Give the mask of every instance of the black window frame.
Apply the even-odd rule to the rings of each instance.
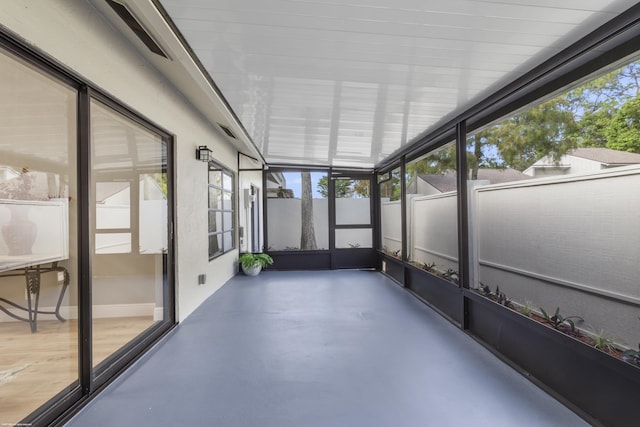
[[[207,224],[208,256],[209,261],[213,260],[231,251],[236,249],[237,240],[235,235],[236,231],[236,203],[235,199],[236,195],[236,177],[234,172],[220,164],[213,161],[208,161],[207,196]],[[211,194],[211,189],[220,191],[221,197],[219,207],[212,207]],[[220,213],[220,219],[222,224],[218,231],[214,227],[212,232],[212,213],[214,213],[213,219],[216,213]],[[213,239],[217,236],[223,236],[220,240],[221,248],[217,250],[212,250],[212,245]],[[211,172],[221,172],[220,184],[212,183],[211,178]],[[231,232],[231,245],[225,248],[225,242],[224,235]],[[231,181],[230,189],[226,189],[224,183],[224,178],[225,174],[229,177]],[[229,194],[230,206],[226,210],[224,205],[225,194]],[[225,214],[231,214],[231,225],[229,228],[225,222]]]

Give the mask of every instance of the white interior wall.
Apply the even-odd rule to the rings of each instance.
[[[215,160],[233,171],[237,171],[237,150],[226,141],[219,131],[203,118],[171,84],[119,33],[89,4],[83,1],[53,0],[22,0],[13,2],[2,2],[0,9],[0,23],[35,47],[127,106],[137,111],[175,136],[176,194],[176,258],[177,316],[181,321],[236,272],[237,251],[230,252],[212,261],[208,262],[207,217],[207,166],[194,158],[195,146],[206,144],[214,151]],[[197,277],[201,273],[207,273],[207,283],[199,287]]]

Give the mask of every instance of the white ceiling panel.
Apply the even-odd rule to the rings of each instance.
[[[276,163],[371,167],[429,130],[462,112],[494,90],[505,85],[636,3],[628,0],[486,0],[347,0],[159,0],[227,100],[267,162]]]

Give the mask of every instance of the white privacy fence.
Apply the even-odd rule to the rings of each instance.
[[[640,167],[626,167],[598,173],[522,181],[509,184],[479,186],[470,190],[470,238],[477,243],[470,251],[476,261],[477,269],[472,269],[472,286],[477,287],[479,281],[493,290],[498,286],[509,298],[521,303],[528,302],[536,310],[540,307],[553,312],[558,306],[563,316],[578,315],[586,320],[579,327],[596,332],[604,330],[624,344],[635,348],[640,340],[640,223],[638,216],[640,209]],[[456,197],[455,192],[432,196],[409,196],[407,205],[409,258],[420,263],[435,263],[440,270],[450,268],[457,269],[457,240]],[[400,202],[382,202],[382,245],[391,250],[400,248]]]
[[[269,250],[300,250],[302,217],[301,208],[301,200],[297,198],[271,198],[267,199],[268,219],[267,225]],[[365,224],[370,220],[370,200],[366,198],[343,198],[336,200],[336,223],[340,225]],[[315,198],[312,200],[313,206],[313,220],[317,249],[329,249],[329,213],[328,198]],[[371,229],[352,230],[348,229],[338,231],[335,244],[339,247],[371,247]]]

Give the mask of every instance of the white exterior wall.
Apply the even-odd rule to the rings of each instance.
[[[140,113],[175,136],[176,194],[176,294],[178,319],[182,320],[236,272],[237,251],[233,251],[209,262],[207,232],[207,166],[194,158],[194,150],[197,145],[206,144],[213,149],[215,160],[233,171],[237,170],[237,152],[211,124],[205,120],[167,80],[119,33],[87,2],[64,0],[22,0],[2,2],[0,10],[0,23],[34,46],[124,104]],[[197,275],[207,273],[207,284],[198,287]]]

